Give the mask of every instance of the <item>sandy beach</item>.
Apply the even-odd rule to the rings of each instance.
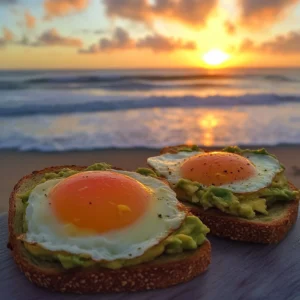
[[[80,152],[60,152],[52,153],[30,152],[0,151],[1,170],[0,197],[1,195],[0,208],[0,213],[8,210],[8,201],[10,193],[17,181],[23,176],[35,170],[38,170],[49,166],[74,164],[81,165],[89,165],[95,162],[106,162],[125,169],[133,170],[140,166],[146,166],[146,161],[147,157],[157,155],[160,151],[151,149],[108,149],[103,150]],[[300,185],[300,160],[299,156],[300,150],[300,146],[281,146],[277,147],[267,147],[266,149],[277,156],[281,162],[286,166],[286,173],[290,181],[294,183],[299,189]]]

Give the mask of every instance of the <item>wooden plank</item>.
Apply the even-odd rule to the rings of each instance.
[[[119,294],[71,295],[53,293],[35,286],[27,280],[14,263],[6,246],[7,240],[7,214],[0,215],[0,299],[33,300],[68,299],[86,299],[90,300],[97,299],[119,300],[126,299],[139,300],[154,299],[159,300],[174,299],[178,300],[183,299],[220,300],[251,299],[289,299],[293,300],[300,299],[300,221],[296,224],[285,240],[278,245],[263,245],[235,242],[209,236],[213,249],[212,264],[207,272],[188,283],[179,285],[168,289],[137,293]]]

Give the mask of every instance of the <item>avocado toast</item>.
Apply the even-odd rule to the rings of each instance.
[[[212,234],[236,240],[260,243],[276,243],[283,239],[292,226],[296,221],[298,212],[299,192],[292,184],[288,182],[284,174],[284,168],[275,157],[263,149],[257,150],[242,150],[237,147],[228,147],[220,151],[207,153],[195,146],[181,145],[162,149],[160,156],[149,158],[148,163],[157,174],[167,179],[181,201],[210,228]],[[195,180],[200,173],[200,180]]]
[[[197,218],[186,212],[186,216],[180,226],[157,244],[149,248],[143,253],[134,258],[130,257],[121,259],[96,261],[85,255],[79,255],[65,251],[52,251],[37,243],[28,242],[25,237],[31,225],[26,223],[25,216],[28,209],[28,203],[36,188],[52,180],[57,180],[71,177],[82,172],[101,172],[109,170],[118,170],[106,164],[97,164],[88,168],[79,166],[64,166],[52,167],[32,173],[24,177],[16,184],[10,198],[9,219],[9,246],[15,261],[27,278],[38,285],[55,291],[80,293],[99,292],[110,292],[133,291],[163,288],[189,280],[206,270],[210,262],[211,251],[209,242],[205,237],[208,231],[207,227]],[[125,207],[121,206],[123,212]]]

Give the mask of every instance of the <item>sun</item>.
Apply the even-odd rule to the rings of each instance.
[[[212,49],[203,55],[203,61],[207,64],[212,66],[216,66],[220,65],[229,59],[229,54],[228,54],[223,51],[219,49]]]

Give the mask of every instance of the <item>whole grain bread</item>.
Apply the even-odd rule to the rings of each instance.
[[[37,260],[27,252],[21,241],[16,238],[22,233],[22,228],[24,205],[18,195],[31,189],[41,180],[45,173],[52,172],[57,172],[64,168],[68,168],[81,171],[87,167],[81,166],[68,165],[47,168],[39,171],[36,171],[22,178],[15,186],[11,194],[9,202],[9,241],[8,245],[12,252],[13,258],[22,271],[29,280],[39,286],[47,288],[51,290],[62,292],[83,293],[108,292],[116,292],[135,291],[164,288],[188,281],[207,270],[209,264],[211,259],[211,247],[208,240],[196,250],[192,251],[184,251],[183,253],[174,255],[163,255],[150,262],[134,266],[114,270],[96,267],[80,268],[68,270],[63,269],[59,263],[42,261]]]
[[[210,233],[217,236],[227,238],[234,240],[268,244],[280,242],[286,235],[296,221],[298,215],[299,197],[295,200],[284,203],[273,204],[268,210],[269,214],[268,216],[260,215],[251,220],[226,214],[215,208],[211,208],[206,210],[199,206],[192,204],[188,201],[190,197],[182,190],[176,188],[173,190],[177,193],[177,198],[185,204],[189,208],[192,213],[200,218],[204,224],[210,228]],[[160,154],[169,153],[177,153],[179,147],[190,147],[187,145],[180,145],[178,146],[166,147],[160,150]],[[290,188],[294,190],[298,189],[290,183]]]

